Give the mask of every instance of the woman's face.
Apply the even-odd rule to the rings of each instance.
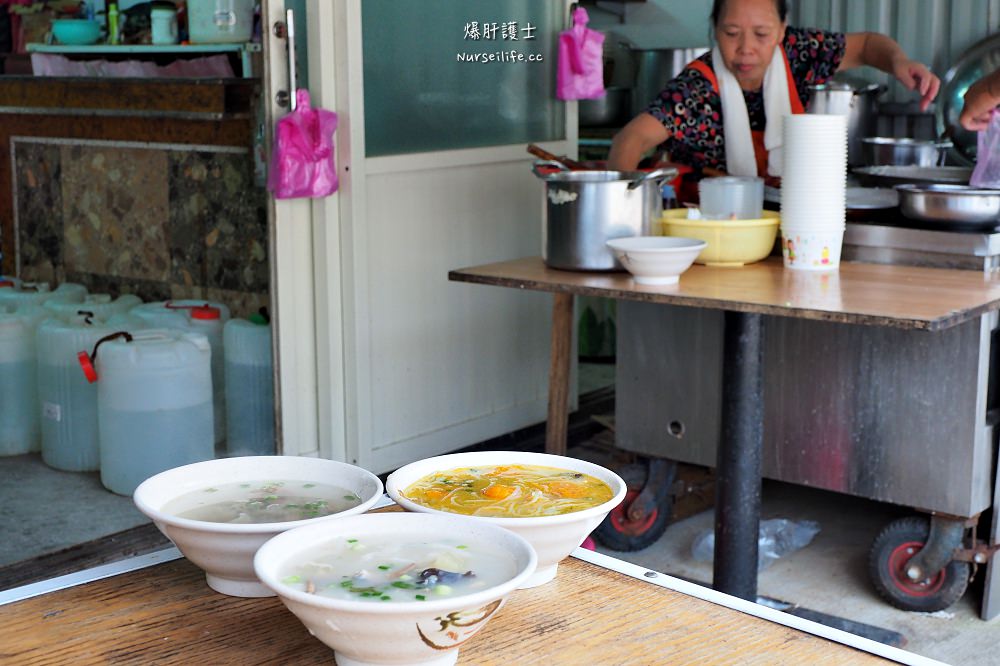
[[[764,74],[773,57],[774,49],[783,40],[786,24],[780,20],[775,0],[728,0],[724,3],[716,28],[716,38],[726,66],[734,75],[744,90],[757,90],[762,86]]]

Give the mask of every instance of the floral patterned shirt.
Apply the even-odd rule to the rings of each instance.
[[[646,110],[660,121],[670,131],[670,136],[661,147],[669,152],[672,161],[700,168],[708,166],[725,170],[725,150],[723,132],[721,96],[700,72],[686,67],[680,74],[670,81]],[[800,100],[807,107],[811,96],[809,87],[827,81],[836,71],[844,56],[846,37],[844,33],[788,27],[782,44],[785,51]],[[744,91],[751,128],[754,132],[764,130],[766,123],[762,91]],[[698,58],[712,67],[712,53],[709,51]]]

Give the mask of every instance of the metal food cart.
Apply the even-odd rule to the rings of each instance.
[[[950,605],[964,593],[972,565],[989,563],[982,613],[984,620],[1000,614],[1000,583],[994,580],[991,557],[998,541],[996,511],[985,541],[974,538],[980,515],[996,503],[996,409],[998,313],[992,312],[931,336],[918,331],[765,316],[763,476],[909,507],[931,516],[890,522],[871,546],[873,584],[892,604],[910,610],[933,610]],[[623,301],[618,304],[618,341],[616,383],[616,442],[619,447],[654,461],[649,469],[647,502],[670,485],[671,475],[663,470],[662,460],[714,466],[721,419],[723,314],[715,311]],[[994,271],[1000,252],[1000,232],[935,231],[849,223],[844,243],[845,259]],[[641,510],[630,518],[650,523]],[[882,558],[882,574],[875,570],[877,558]]]

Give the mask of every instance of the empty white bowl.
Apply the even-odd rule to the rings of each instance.
[[[708,244],[704,241],[690,238],[667,236],[636,236],[609,240],[606,245],[611,248],[619,262],[632,274],[636,283],[650,285],[667,285],[677,283],[681,274],[688,269],[701,252]]]
[[[418,480],[430,474],[457,468],[500,465],[536,465],[558,468],[590,475],[608,484],[613,492],[612,499],[600,505],[580,511],[558,515],[534,517],[499,517],[469,516],[472,520],[484,522],[506,528],[525,538],[534,548],[538,555],[538,566],[535,574],[521,584],[520,588],[529,588],[544,584],[555,578],[559,562],[571,554],[601,522],[610,511],[624,500],[627,488],[623,479],[610,470],[590,462],[569,457],[538,453],[510,451],[487,451],[450,454],[420,460],[398,469],[387,477],[386,490],[390,497],[408,511],[448,515],[456,514],[427,507],[412,501],[403,495],[404,490]]]
[[[186,558],[206,572],[207,583],[212,589],[231,596],[254,597],[274,596],[274,592],[258,580],[253,570],[253,558],[258,548],[273,536],[295,527],[334,520],[368,510],[382,496],[383,486],[378,477],[364,469],[345,463],[319,458],[287,456],[249,456],[211,460],[173,468],[151,477],[138,486],[133,495],[134,502],[176,546]],[[359,505],[332,515],[294,521],[248,524],[218,523],[181,518],[163,511],[163,507],[175,498],[190,492],[220,484],[282,480],[332,484],[354,492],[362,500]]]
[[[314,636],[334,650],[336,663],[340,666],[364,666],[378,664],[413,664],[444,666],[456,663],[460,645],[477,633],[502,606],[508,595],[533,573],[537,561],[534,551],[527,541],[508,530],[463,516],[404,513],[397,512],[351,516],[333,521],[296,528],[275,537],[261,547],[253,562],[260,579],[273,590]],[[302,559],[345,538],[363,540],[368,536],[381,537],[390,535],[404,544],[457,536],[471,547],[484,546],[494,553],[507,552],[514,558],[516,574],[498,584],[469,594],[429,598],[424,601],[345,600],[305,592],[281,583],[289,568]]]

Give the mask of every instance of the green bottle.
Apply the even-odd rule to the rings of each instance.
[[[119,12],[117,2],[112,2],[108,4],[107,15],[108,43],[114,45],[119,44]]]

